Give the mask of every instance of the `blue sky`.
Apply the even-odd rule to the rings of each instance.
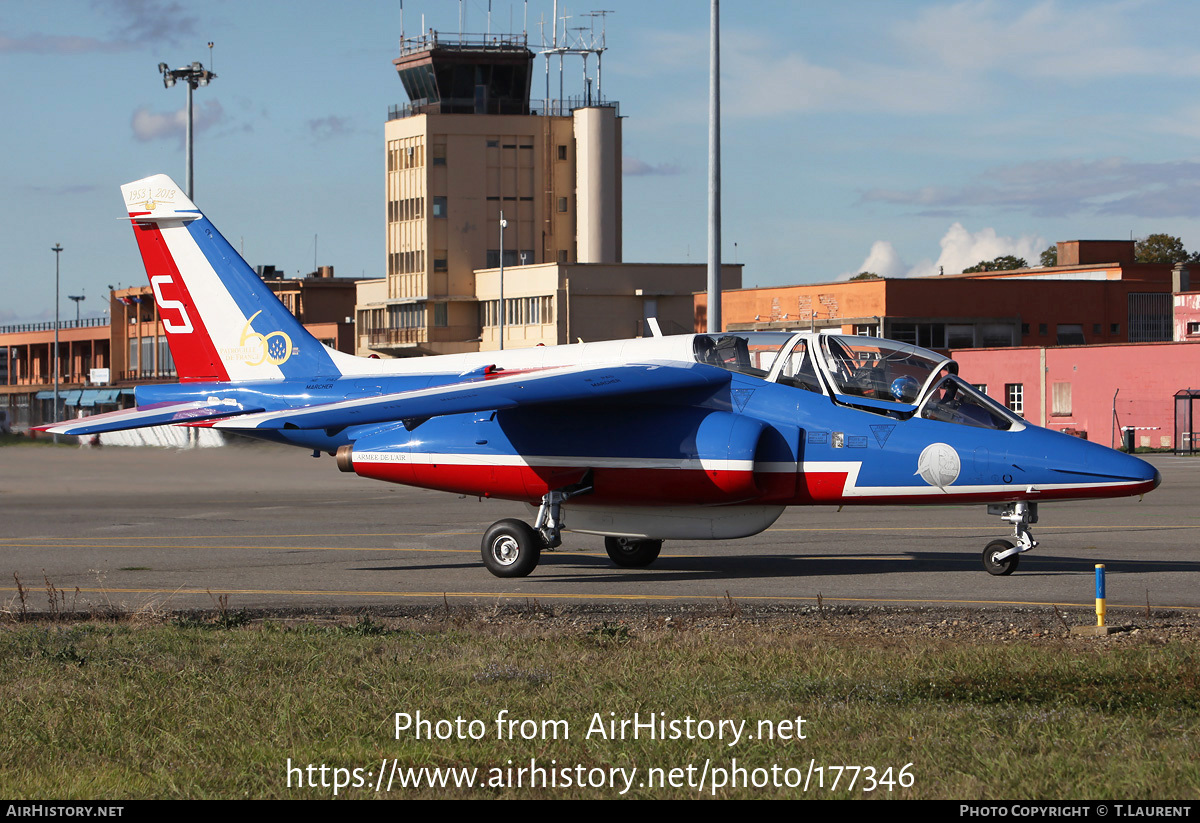
[[[1011,252],[1031,260],[1056,240],[1120,238],[1168,231],[1200,250],[1200,48],[1195,41],[1200,5],[1163,2],[817,2],[725,1],[722,11],[724,250],[726,261],[744,263],[746,286],[833,280],[866,269],[897,277],[955,270]],[[118,185],[160,171],[183,180],[182,86],[164,90],[156,66],[210,61],[207,42],[214,41],[214,85],[197,91],[196,201],[252,264],[275,264],[291,275],[311,270],[314,256],[343,275],[381,276],[384,267],[383,126],[388,105],[406,101],[392,66],[400,33],[400,2],[78,1],[0,4],[0,101],[7,116],[0,202],[4,252],[0,262],[0,323],[53,317],[54,243],[62,243],[63,316],[74,313],[64,295],[86,293],[85,313],[96,313],[107,286],[145,282],[134,241],[123,221]],[[619,101],[625,121],[624,258],[636,262],[703,262],[705,253],[708,4],[699,0],[607,0],[600,4],[561,0],[573,28],[595,4],[608,9],[604,96]],[[458,0],[407,0],[403,20],[410,36],[422,25],[456,33],[461,9]],[[493,0],[493,31],[521,30],[525,4]],[[530,0],[528,14],[531,45],[539,42],[538,20],[552,16],[552,0]],[[462,3],[469,32],[486,29],[488,1]],[[566,72],[566,94],[580,93],[578,60]],[[542,58],[534,64],[533,96],[544,92]]]

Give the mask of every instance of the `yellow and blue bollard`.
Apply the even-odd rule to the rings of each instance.
[[[1105,578],[1105,566],[1102,564],[1095,564],[1096,605],[1097,627],[1105,627],[1106,603]]]

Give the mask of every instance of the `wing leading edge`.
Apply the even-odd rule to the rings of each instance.
[[[730,373],[712,366],[672,362],[575,367],[474,378],[460,383],[286,410],[244,415],[216,421],[212,427],[223,429],[340,429],[345,427],[399,421],[414,424],[435,416],[504,409],[530,405],[580,402],[662,392],[720,387],[730,382]]]

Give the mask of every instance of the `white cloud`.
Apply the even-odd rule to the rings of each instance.
[[[860,266],[854,271],[845,273],[838,279],[848,279],[862,272],[871,272],[884,277],[902,277],[908,267],[900,258],[891,242],[879,240],[873,243],[870,252]]]
[[[935,275],[942,269],[946,273],[957,273],[982,261],[991,260],[1000,256],[1011,255],[1023,258],[1036,266],[1040,251],[1048,245],[1040,236],[1026,235],[1016,238],[998,235],[994,228],[988,227],[973,233],[968,231],[961,223],[954,222],[940,241],[941,253],[934,264],[921,263],[909,270],[908,276]]]
[[[874,189],[861,194],[861,202],[877,202],[920,207],[920,214],[928,216],[962,213],[971,208],[999,208],[1026,211],[1037,217],[1062,217],[1077,213],[1159,218],[1200,216],[1200,162],[1190,160],[1144,163],[1117,157],[1095,160],[1059,160],[1037,161],[990,169],[960,187],[926,187],[912,190]]]
[[[1194,50],[1176,54],[1162,47],[1146,48],[1130,44],[1131,34],[1142,12],[1136,3],[1089,3],[1084,14],[1079,8],[1065,8],[1054,2],[1042,2],[1023,9],[1011,4],[980,0],[926,8],[910,20],[898,24],[893,32],[897,40],[918,60],[931,59],[947,71],[974,73],[993,71],[1069,81],[1090,81],[1099,78],[1152,74],[1192,76],[1200,69],[1200,60]]]
[[[625,176],[670,175],[677,175],[682,173],[683,169],[678,163],[668,162],[653,164],[631,156],[625,155],[622,159],[622,171]]]
[[[840,279],[847,279],[862,271],[870,271],[885,277],[915,277],[935,275],[941,270],[948,274],[955,274],[982,261],[989,261],[1001,256],[1011,255],[1023,258],[1032,265],[1037,265],[1040,253],[1048,244],[1038,235],[1023,235],[1017,238],[998,235],[994,228],[988,227],[972,233],[960,223],[954,222],[940,240],[941,252],[935,261],[926,258],[911,266],[903,261],[891,242],[882,240],[875,241],[863,263],[854,271],[844,273]]]
[[[132,115],[131,126],[135,137],[142,142],[173,137],[183,140],[186,133],[186,109],[166,113],[154,112],[143,106],[138,108]],[[197,134],[222,121],[224,114],[219,101],[209,99],[195,108],[193,126]]]

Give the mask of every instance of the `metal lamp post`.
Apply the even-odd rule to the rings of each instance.
[[[499,279],[499,349],[504,350],[505,311],[504,296],[504,231],[507,225],[507,222],[501,210],[499,223],[500,229],[500,256]]]
[[[68,299],[74,302],[76,306],[76,327],[78,328],[80,324],[80,308],[79,304],[85,299],[85,295],[71,296],[69,294]]]
[[[61,244],[57,243],[52,249],[56,255],[56,280],[55,303],[54,349],[53,367],[54,371],[53,423],[59,422],[59,336],[60,270],[60,255],[63,248]],[[54,437],[54,443],[58,442],[57,433]]]
[[[194,199],[193,192],[193,91],[200,86],[207,86],[217,75],[213,72],[205,69],[199,61],[178,69],[170,69],[166,63],[161,63],[157,66],[162,75],[165,88],[170,88],[179,80],[185,81],[187,85],[186,149],[187,159],[185,181],[186,193],[189,199]]]

